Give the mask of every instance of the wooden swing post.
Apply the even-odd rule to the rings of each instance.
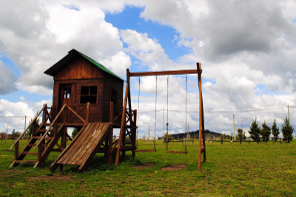
[[[201,154],[204,153],[203,162],[207,161],[206,160],[205,140],[204,125],[204,118],[203,105],[202,90],[201,75],[202,71],[200,63],[197,63],[197,70],[180,70],[162,71],[140,72],[135,72],[131,73],[127,68],[127,75],[126,90],[125,94],[123,110],[120,130],[120,134],[118,142],[117,155],[115,164],[118,164],[121,151],[124,158],[124,151],[121,150],[125,145],[125,138],[127,131],[127,124],[126,126],[127,121],[130,121],[130,126],[135,127],[135,122],[132,121],[131,105],[130,82],[130,77],[152,76],[165,75],[176,75],[193,74],[197,74],[198,78],[199,98],[199,146],[198,165],[198,169],[201,170]],[[155,149],[151,150],[136,150],[136,146],[132,146],[133,148],[133,152],[140,152],[155,151]],[[124,114],[128,114],[128,119],[126,122],[126,117]],[[134,135],[135,135],[135,132],[130,132]],[[127,111],[127,104],[129,109]],[[172,151],[174,152],[176,153],[176,151]]]

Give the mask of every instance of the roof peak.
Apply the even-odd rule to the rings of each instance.
[[[105,72],[123,81],[125,81],[124,80],[108,69],[100,63],[99,63],[93,59],[89,57],[84,54],[73,48],[73,49],[68,52],[68,55],[67,55],[51,67],[43,73],[53,76],[60,68],[71,60],[78,55],[79,55],[88,61],[92,63],[92,64],[100,69]]]

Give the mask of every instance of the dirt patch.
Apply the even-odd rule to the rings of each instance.
[[[185,169],[188,165],[182,164],[173,164],[173,165],[162,168],[160,169],[163,171],[172,171]]]
[[[51,176],[41,175],[43,176],[35,177],[29,177],[28,180],[31,181],[38,181],[43,180],[41,181],[47,182],[51,180],[63,180],[67,181],[68,180],[72,177],[74,176],[72,175],[55,175]]]
[[[146,164],[141,165],[143,166],[132,166],[132,168],[139,169],[141,169],[154,166],[156,164],[153,164],[149,163],[151,164],[148,163]]]

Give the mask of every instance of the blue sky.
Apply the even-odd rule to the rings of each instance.
[[[266,113],[258,112],[236,114],[238,120],[244,120],[243,128],[246,132],[255,115],[260,122],[266,121],[270,126],[275,118],[280,126],[287,114],[287,105],[296,106],[296,66],[296,34],[295,15],[296,3],[291,0],[278,2],[265,0],[258,2],[235,3],[230,0],[222,2],[182,0],[177,2],[168,0],[158,1],[138,1],[134,0],[124,1],[97,1],[87,2],[62,0],[58,2],[49,2],[44,0],[34,1],[25,0],[16,2],[0,2],[0,70],[0,118],[0,132],[5,129],[8,121],[10,121],[10,129],[22,130],[24,121],[5,118],[5,116],[32,116],[42,107],[43,103],[52,104],[52,78],[42,73],[62,58],[73,48],[96,60],[121,77],[125,79],[127,67],[132,72],[162,70],[196,69],[196,62],[201,62],[203,71],[203,91],[205,111],[211,112],[220,111],[228,111],[228,113],[205,113],[206,128],[218,132],[233,133],[233,113],[240,110],[285,107],[278,110],[266,110]],[[170,76],[169,93],[169,108],[180,112],[170,112],[170,133],[184,132],[185,106],[185,76]],[[155,77],[142,77],[141,85],[140,111],[145,112],[155,108]],[[197,78],[191,74],[188,78],[188,111],[198,111]],[[158,78],[157,110],[166,108],[166,76]],[[154,123],[154,114],[142,113],[139,117],[139,128],[141,135],[147,134],[147,128]],[[137,108],[138,88],[138,78],[134,78],[131,85],[132,91],[133,107]],[[198,114],[188,113],[187,119],[192,131],[198,129]],[[158,115],[156,132],[158,136],[162,135],[162,111]],[[291,117],[295,119],[296,115],[293,107],[290,111]],[[292,125],[296,125],[292,120]]]
[[[110,23],[115,27],[122,30],[128,29],[135,30],[140,33],[147,33],[150,38],[157,40],[160,45],[164,48],[166,55],[168,55],[169,59],[174,60],[172,61],[177,61],[179,57],[180,57],[191,52],[191,49],[183,46],[178,46],[177,41],[175,37],[181,36],[176,30],[171,27],[159,24],[150,20],[145,20],[139,16],[143,12],[144,8],[140,8],[128,6],[121,12],[115,14],[107,13],[105,17],[106,22]],[[125,43],[124,47],[128,46]],[[134,58],[133,62],[137,61]]]

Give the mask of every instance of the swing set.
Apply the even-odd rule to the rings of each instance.
[[[117,152],[115,164],[119,163],[120,152],[122,152],[122,157],[125,158],[125,150],[131,150],[125,144],[125,139],[128,134],[132,142],[132,155],[135,156],[135,152],[152,152],[156,151],[155,146],[155,138],[154,141],[154,149],[144,150],[138,150],[136,144],[136,134],[138,137],[137,129],[137,110],[132,110],[131,105],[130,82],[130,77],[139,77],[139,84],[138,107],[139,111],[140,82],[140,77],[145,76],[156,76],[156,87],[155,110],[155,133],[156,131],[156,114],[157,92],[157,76],[162,75],[186,75],[186,126],[187,124],[187,74],[197,74],[198,79],[199,93],[199,142],[198,165],[198,169],[201,170],[201,156],[203,153],[203,162],[207,161],[206,160],[205,138],[204,125],[203,100],[202,96],[201,77],[202,70],[200,63],[197,63],[197,70],[180,70],[162,71],[140,72],[131,72],[127,68],[127,76],[126,87],[122,117],[119,138],[117,144]],[[185,151],[168,151],[168,139],[167,137],[166,144],[167,148],[166,153],[187,153],[186,146],[185,147]],[[166,122],[167,136],[168,136],[168,77],[167,79],[167,124]],[[128,125],[127,123],[131,123]]]

